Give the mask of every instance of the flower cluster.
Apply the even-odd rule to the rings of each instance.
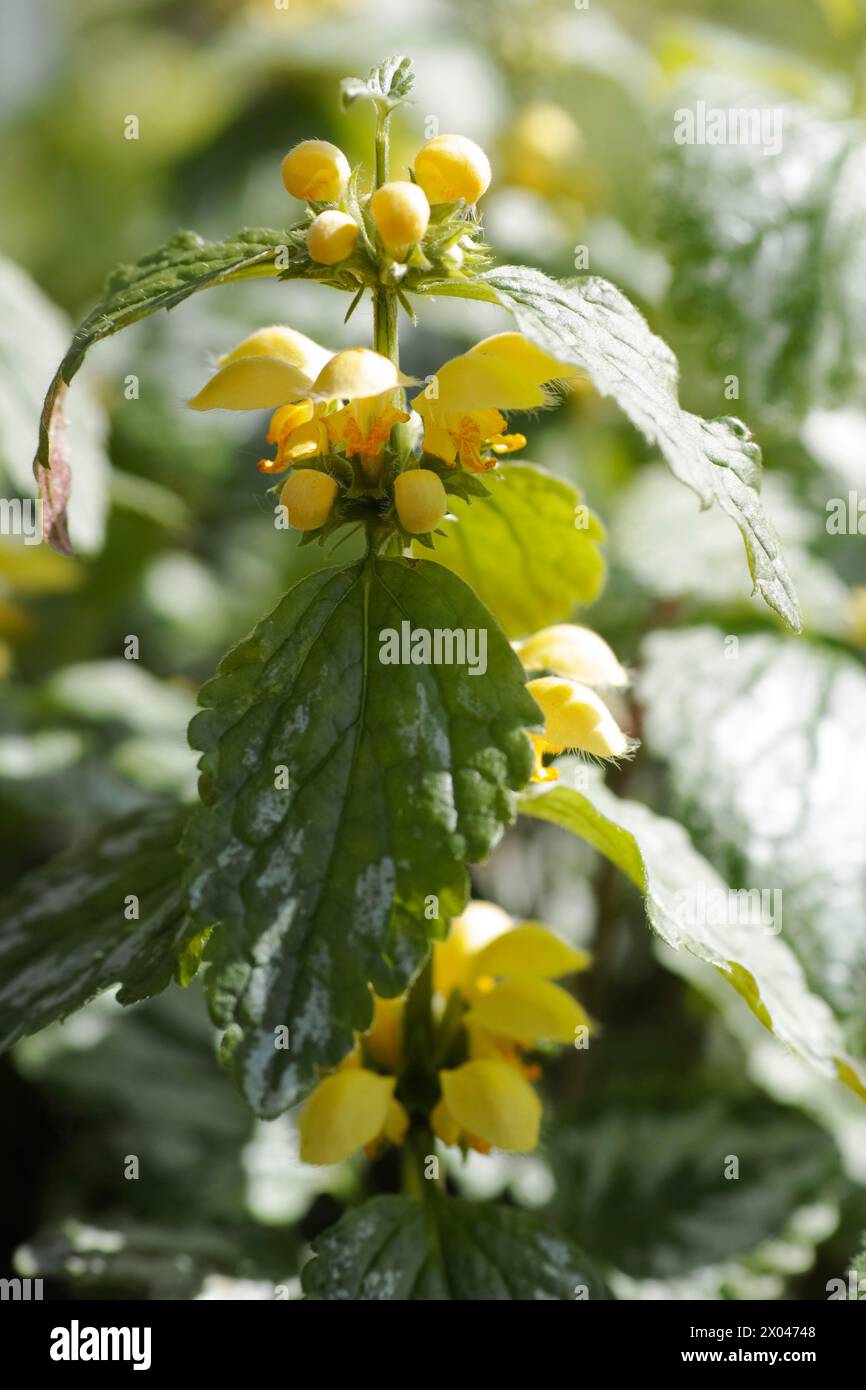
[[[448,270],[460,270],[466,250],[473,251],[472,209],[491,184],[491,168],[483,149],[461,135],[443,134],[428,141],[415,158],[412,181],[386,181],[365,201],[356,201],[350,168],[344,153],[329,141],[305,140],[288,152],[281,167],[286,191],[311,205],[312,218],[305,239],[310,260],[320,265],[335,266],[349,259],[358,248],[375,240],[379,263],[387,266],[390,283],[399,283],[405,276],[408,263],[428,271],[443,256]]]
[[[554,981],[560,977],[586,969],[591,959],[536,922],[514,923],[501,908],[476,900],[452,923],[448,939],[434,947],[433,972],[435,1030],[430,1061],[439,1098],[418,1117],[445,1144],[487,1152],[494,1148],[521,1153],[535,1148],[539,1136],[541,1105],[532,1083],[540,1074],[539,1066],[527,1062],[523,1054],[540,1046],[572,1045],[589,1031],[589,1018],[574,997]],[[338,1070],[321,1082],[309,1099],[300,1117],[301,1157],[311,1164],[339,1162],[360,1148],[370,1156],[386,1143],[402,1144],[417,1108],[407,1095],[403,1000],[376,1000],[373,1026]]]
[[[292,328],[275,325],[253,333],[220,359],[217,372],[189,403],[193,409],[273,410],[267,439],[276,452],[258,465],[265,475],[292,472],[279,494],[289,524],[300,531],[326,533],[344,521],[384,519],[409,536],[429,536],[446,516],[454,469],[481,474],[526,442],[523,435],[507,432],[506,412],[533,410],[550,403],[550,384],[576,376],[576,369],[543,352],[517,331],[493,335],[443,365],[423,384],[402,374],[392,359],[363,345],[334,353]],[[394,282],[394,266],[423,263],[441,252],[444,235],[453,272],[460,245],[468,237],[466,216],[490,183],[490,167],[482,149],[463,136],[443,135],[430,140],[416,157],[413,182],[386,182],[364,201],[348,195],[352,178],[344,153],[328,142],[310,139],[296,146],[282,162],[285,188],[312,204],[315,213],[305,236],[309,258],[318,265],[331,266],[374,252],[378,282]],[[356,269],[363,290],[370,265]],[[406,388],[420,387],[408,410]],[[439,219],[430,233],[431,215]]]

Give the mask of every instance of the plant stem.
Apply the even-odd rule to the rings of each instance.
[[[399,365],[399,353],[397,315],[397,300],[395,291],[380,286],[373,293],[374,321],[374,349],[381,354],[388,357],[395,365]]]
[[[389,173],[389,142],[391,110],[386,106],[377,104],[377,123],[375,141],[375,187],[378,188],[388,181]]]
[[[433,955],[432,948],[427,961],[408,994],[405,1012],[405,1025],[410,1056],[429,1067],[432,1059],[433,1029],[432,1008],[433,986]]]
[[[380,284],[373,292],[373,344],[375,351],[390,359],[396,368],[400,366],[400,349],[398,325],[398,294],[395,290]],[[391,150],[391,110],[385,106],[378,106],[375,124],[375,188],[379,188],[388,181],[389,150]],[[398,425],[392,437],[398,444],[401,452],[409,452],[409,446],[402,434],[402,425]],[[406,392],[395,392],[395,402],[401,411],[406,403]]]
[[[391,360],[395,365],[399,365],[399,353],[397,315],[397,298],[395,290],[379,286],[373,293],[374,325],[374,349]],[[377,121],[375,139],[375,189],[379,188],[389,180],[390,109],[383,105],[377,105]]]

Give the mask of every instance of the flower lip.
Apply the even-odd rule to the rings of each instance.
[[[338,1072],[324,1079],[310,1097],[299,1121],[301,1156],[304,1162],[315,1164],[330,1164],[342,1161],[357,1149],[372,1142],[384,1129],[388,1120],[395,1084],[394,1077],[384,1077],[362,1068],[352,1067]]]
[[[270,357],[259,354],[237,358],[223,366],[188,403],[189,408],[201,411],[216,409],[243,410],[274,409],[310,396],[310,378],[303,370],[282,358]]]
[[[538,1141],[541,1113],[541,1102],[528,1081],[514,1068],[505,1061],[484,1059],[467,1062],[453,1070],[440,1072],[443,1100],[447,1111],[462,1131],[506,1151],[525,1152],[535,1148]]]
[[[559,753],[568,748],[575,748],[605,758],[617,758],[627,756],[635,746],[620,729],[611,711],[595,690],[581,683],[565,677],[546,676],[528,680],[526,688],[540,706],[545,718],[545,730],[539,741],[545,752]]]
[[[549,404],[550,394],[543,389],[546,383],[573,378],[579,374],[579,368],[560,361],[533,345],[520,332],[504,332],[484,339],[462,354],[446,362],[435,374],[437,394],[432,397],[425,391],[415,398],[414,407],[423,416],[435,417],[459,414],[475,414],[484,409],[496,409],[501,411],[537,409]]]
[[[271,325],[257,330],[244,339],[231,350],[218,358],[218,365],[222,368],[239,359],[254,356],[261,356],[283,360],[296,367],[313,380],[333,354],[314,340],[287,325]]]
[[[529,671],[548,670],[595,688],[626,689],[630,683],[628,673],[618,660],[607,642],[591,629],[575,624],[554,624],[538,631],[514,645],[522,666]]]
[[[285,325],[273,325],[255,331],[219,359],[219,369],[187,404],[194,410],[229,409],[236,410],[271,409],[308,397],[312,383],[334,354],[303,334]]]
[[[340,351],[330,358],[316,378],[309,393],[311,399],[320,401],[340,399],[349,400],[372,398],[406,385],[416,384],[415,379],[404,375],[389,359],[371,349],[357,347]]]

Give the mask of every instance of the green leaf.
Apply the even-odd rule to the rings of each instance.
[[[394,55],[371,69],[367,79],[347,78],[340,83],[342,105],[345,110],[358,99],[370,99],[386,111],[391,111],[403,103],[413,88],[415,80],[412,61],[408,56]]]
[[[456,519],[442,523],[443,536],[436,535],[434,558],[465,580],[493,613],[509,637],[514,638],[571,617],[575,604],[588,604],[600,593],[605,566],[599,548],[605,532],[596,517],[580,506],[580,496],[570,484],[531,464],[511,463],[484,476],[491,496],[471,504],[451,499],[448,504]],[[503,575],[514,575],[514,583],[503,584]]]
[[[611,396],[641,433],[659,449],[675,476],[697,494],[704,509],[716,502],[740,529],[755,590],[793,629],[799,630],[797,599],[775,532],[760,504],[761,453],[743,423],[729,416],[709,421],[683,410],[678,401],[678,365],[669,347],[651,332],[640,312],[611,283],[595,277],[557,283],[539,271],[524,267],[497,267],[473,282],[435,282],[425,287],[425,293],[458,295],[499,304],[512,312],[521,331],[541,349],[586,372],[601,395]]]
[[[504,636],[470,590],[440,565],[383,558],[314,574],[295,586],[271,615],[225,658],[216,677],[200,693],[205,709],[191,725],[190,740],[203,751],[201,789],[204,806],[192,820],[185,848],[196,862],[189,891],[199,924],[222,923],[207,949],[209,993],[215,1018],[227,1031],[224,1053],[256,1113],[274,1116],[314,1084],[320,1068],[337,1065],[372,1019],[370,984],[383,996],[403,990],[427,954],[430,936],[466,901],[466,861],[482,860],[514,817],[514,796],[531,774],[531,752],[524,728],[537,726],[538,710],[525,688],[522,669]],[[487,644],[487,675],[474,677],[465,665],[384,665],[380,659],[382,632],[412,628],[476,631]],[[275,1047],[275,1028],[289,1027],[289,1049]]]
[[[103,299],[80,325],[50,385],[43,405],[34,470],[43,499],[46,536],[54,547],[68,554],[70,548],[66,525],[66,505],[70,489],[68,453],[64,436],[66,391],[90,348],[99,341],[161,309],[170,309],[194,293],[212,286],[264,275],[290,277],[295,243],[292,233],[260,229],[247,229],[222,242],[208,242],[194,232],[179,232],[163,246],[132,265],[119,266],[107,279]],[[288,264],[276,265],[281,252]]]
[[[834,651],[763,635],[738,637],[733,660],[729,658],[729,639],[716,629],[706,627],[654,635],[647,641],[640,693],[646,707],[644,733],[650,751],[669,765],[678,812],[689,821],[710,857],[739,881],[781,893],[782,935],[801,963],[812,986],[830,1002],[844,1026],[849,1047],[861,1058],[866,1057],[866,937],[855,925],[866,921],[866,675],[859,663]]]
[[[576,1244],[546,1229],[538,1217],[527,1211],[442,1197],[424,1204],[410,1197],[380,1196],[349,1212],[313,1243],[314,1258],[302,1270],[302,1285],[308,1297],[317,1300],[473,1301],[606,1299],[606,1290]]]
[[[0,906],[0,1047],[5,1047],[78,1008],[103,989],[120,983],[119,1001],[127,1005],[158,992],[170,982],[178,957],[195,928],[186,920],[181,888],[183,865],[176,848],[188,811],[171,806],[132,813],[105,827],[86,844],[67,851],[27,877]],[[138,919],[128,919],[125,914],[131,896],[138,898]]]
[[[737,91],[702,72],[699,83],[688,84],[674,100],[678,109],[694,110],[698,99],[710,107],[765,110],[779,116],[781,140],[776,151],[759,141],[677,144],[666,124],[661,151],[660,232],[676,272],[670,283],[669,304],[687,325],[702,328],[708,356],[717,372],[738,374],[743,400],[772,426],[795,430],[808,409],[848,405],[866,391],[866,320],[863,291],[866,230],[866,128],[859,122],[827,121],[813,111],[752,83]]]
[[[520,811],[557,825],[581,837],[623,871],[644,894],[648,922],[662,940],[675,950],[686,950],[717,969],[743,997],[762,1023],[794,1052],[808,1061],[829,1078],[838,1078],[866,1099],[866,1074],[846,1055],[844,1039],[827,1003],[812,992],[796,956],[781,937],[742,920],[740,899],[732,900],[728,884],[693,847],[684,828],[675,822],[658,816],[640,803],[619,799],[600,783],[581,792],[564,781],[522,797]]]
[[[558,1188],[553,1215],[558,1229],[576,1231],[598,1260],[637,1278],[671,1278],[753,1252],[765,1240],[784,1237],[786,1224],[801,1205],[829,1199],[829,1184],[840,1177],[839,1156],[831,1139],[810,1120],[759,1095],[736,1099],[695,1095],[683,1102],[671,1095],[669,1076],[666,1095],[654,1098],[643,1092],[639,1068],[632,1091],[582,1096],[579,1111],[547,1144]],[[738,1160],[734,1174],[730,1158]]]

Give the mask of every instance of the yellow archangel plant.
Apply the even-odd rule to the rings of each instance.
[[[64,1011],[120,979],[122,1000],[137,1000],[175,977],[187,984],[202,960],[210,1012],[222,1033],[221,1056],[255,1113],[269,1119],[300,1103],[300,1156],[318,1166],[402,1146],[405,1194],[399,1218],[413,1224],[419,1197],[449,1222],[426,1164],[441,1149],[526,1153],[540,1143],[542,1108],[536,1085],[557,1049],[585,1047],[591,1020],[561,981],[588,967],[590,957],[537,921],[514,921],[500,906],[471,900],[468,866],[485,861],[519,810],[582,827],[554,762],[563,751],[613,762],[630,756],[628,673],[602,636],[570,620],[576,603],[592,601],[602,581],[601,528],[566,481],[512,457],[527,444],[508,419],[550,407],[589,378],[620,404],[706,504],[715,496],[743,530],[756,586],[792,626],[797,606],[776,542],[759,508],[757,450],[739,421],[703,421],[679,408],[671,356],[617,289],[600,281],[558,283],[528,267],[493,267],[477,208],[493,178],[486,154],[463,134],[435,134],[398,179],[390,173],[389,122],[413,87],[410,60],[396,57],[343,86],[344,106],[368,102],[377,116],[371,179],[327,139],[302,140],[282,160],[284,188],[304,205],[302,221],[285,231],[249,230],[218,244],[186,232],[109,279],[105,299],[78,330],[45,398],[36,468],[49,542],[68,553],[69,460],[63,440],[63,397],[89,346],[112,332],[213,285],[266,275],[321,284],[352,295],[346,321],[367,295],[372,302],[372,341],[334,349],[285,324],[267,324],[227,350],[189,405],[196,411],[269,411],[268,452],[257,465],[273,498],[275,525],[321,547],[358,533],[364,553],[343,565],[314,566],[227,656],[201,693],[189,740],[202,754],[199,804],[146,813],[103,837],[99,903],[108,898],[114,861],[132,841],[143,904],[176,863],[170,898],[153,908],[140,955],[126,939],[95,952],[91,972],[58,996]],[[496,306],[517,321],[415,379],[399,366],[398,316],[415,321],[412,302],[451,295]],[[571,1297],[547,1268],[539,1286]],[[508,1231],[525,1230],[524,1218],[508,1212]],[[412,1239],[427,1239],[426,1215]]]
[[[194,410],[273,410],[267,437],[276,454],[258,463],[263,475],[290,473],[278,496],[290,527],[318,533],[364,514],[382,530],[414,536],[435,531],[448,512],[444,468],[487,473],[526,439],[506,432],[506,414],[539,409],[554,400],[553,385],[574,378],[576,372],[514,331],[492,335],[440,367],[407,407],[405,389],[420,385],[399,371],[394,340],[387,354],[362,345],[333,352],[289,326],[269,326],[250,335],[219,359],[218,369],[189,404]],[[581,1007],[551,979],[586,967],[588,959],[536,923],[514,924],[494,905],[474,903],[452,923],[447,941],[434,947],[432,1004],[438,1096],[427,1117],[435,1134],[444,1144],[526,1151],[538,1141],[541,1105],[530,1081],[540,1073],[520,1053],[539,1044],[571,1043],[588,1022]],[[334,1073],[319,1083],[300,1118],[301,1156],[311,1163],[335,1163],[362,1147],[371,1155],[385,1142],[402,1143],[411,1123],[398,1091],[407,1056],[403,1043],[405,1002],[376,998],[374,1022]],[[530,735],[535,751],[534,781],[555,779],[543,756],[573,748],[607,759],[625,756],[632,745],[597,691],[627,686],[628,676],[605,642],[586,628],[561,623],[514,644],[522,666],[533,676],[528,685],[544,716],[544,733]],[[373,193],[369,206],[386,255],[405,259],[414,244],[423,249],[432,200],[474,202],[490,181],[484,152],[462,136],[430,140],[415,160],[417,183],[386,183]],[[286,187],[299,196],[338,202],[350,174],[343,153],[325,142],[307,141],[290,152],[282,165]],[[329,266],[352,254],[363,228],[337,205],[316,213],[307,235],[311,256]]]
[[[507,432],[507,414],[550,406],[577,371],[515,332],[496,333],[440,366],[424,385],[399,371],[396,333],[376,331],[377,348],[360,345],[334,352],[285,324],[258,329],[220,358],[215,372],[189,404],[194,410],[272,411],[267,437],[275,452],[257,465],[264,476],[283,475],[278,504],[291,528],[323,538],[346,522],[365,520],[380,546],[430,536],[448,515],[448,477],[492,472],[504,457],[526,444],[524,435]],[[531,1150],[538,1140],[541,1105],[530,1081],[540,1074],[521,1057],[534,1046],[569,1043],[588,1022],[577,1002],[551,979],[585,967],[587,958],[535,923],[513,924],[493,905],[475,903],[451,923],[449,939],[433,948],[430,1069],[436,1072],[426,1119],[441,1142],[486,1150]],[[364,206],[378,232],[385,278],[417,251],[423,258],[432,205],[457,203],[456,228],[475,230],[462,211],[484,194],[491,177],[484,152],[463,136],[438,136],[418,152],[412,183],[383,182],[353,217],[344,194],[351,175],[343,152],[325,141],[305,141],[286,156],[282,172],[288,191],[315,204],[306,242],[312,259],[329,267],[352,256],[365,235]],[[558,776],[544,758],[573,748],[603,759],[625,757],[633,746],[598,691],[626,687],[627,674],[603,639],[584,627],[560,623],[513,644],[545,723],[542,733],[529,733],[534,748],[533,780],[543,782]],[[313,1163],[335,1163],[361,1147],[370,1155],[387,1142],[402,1144],[411,1122],[400,1093],[411,1056],[403,1045],[406,1003],[378,997],[373,1022],[335,1072],[318,1084],[300,1118],[301,1156]]]

